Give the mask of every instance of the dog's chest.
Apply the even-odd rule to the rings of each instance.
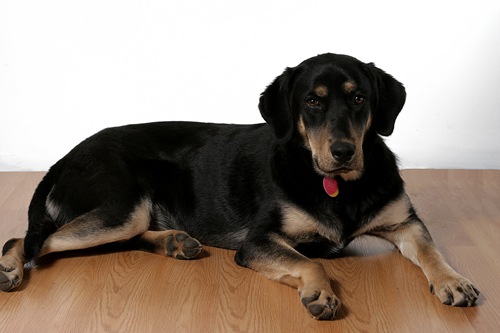
[[[305,211],[291,204],[282,204],[282,216],[283,218],[281,227],[282,231],[292,240],[297,243],[304,243],[314,241],[320,238],[326,239],[337,247],[342,248],[345,246],[347,237],[346,236],[343,224],[337,217],[333,216],[328,219],[327,223],[320,221]]]

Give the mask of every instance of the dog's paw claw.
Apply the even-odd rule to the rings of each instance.
[[[470,281],[460,276],[455,276],[444,279],[439,282],[434,282],[430,284],[431,293],[434,293],[443,304],[460,307],[468,307],[474,305],[479,295],[479,290],[474,287]]]
[[[182,232],[175,233],[177,234],[167,236],[165,240],[167,245],[165,247],[168,255],[177,259],[182,260],[191,259],[197,256],[202,250],[202,245],[195,239],[191,237],[186,233]]]
[[[17,262],[16,260],[9,256],[5,256],[0,258],[0,290],[6,292],[11,290],[17,287],[21,284],[23,277],[23,269],[24,269],[22,264]]]
[[[338,313],[340,309],[341,303],[340,299],[330,292],[325,290],[316,290],[309,293],[303,292],[301,298],[301,302],[307,309],[314,318],[318,320],[331,320],[335,318]]]

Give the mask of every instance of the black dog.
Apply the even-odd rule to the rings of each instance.
[[[106,129],[85,140],[53,166],[37,188],[29,208],[29,227],[25,239],[12,239],[5,244],[0,262],[0,288],[7,292],[21,283],[25,263],[49,253],[93,247],[107,243],[128,241],[137,248],[181,259],[193,258],[200,253],[203,244],[237,250],[235,262],[298,289],[301,301],[316,319],[333,319],[340,307],[340,301],[333,293],[328,275],[322,266],[306,256],[333,257],[356,237],[367,234],[381,237],[394,243],[403,255],[421,267],[429,282],[431,289],[443,303],[458,306],[472,306],[479,294],[472,284],[449,267],[434,245],[426,228],[416,214],[405,192],[394,156],[379,135],[389,136],[393,131],[395,121],[404,104],[406,94],[403,85],[375,66],[345,55],[325,54],[307,60],[294,68],[288,68],[261,95],[259,108],[267,124],[245,125],[226,125],[178,122],[142,124]]]

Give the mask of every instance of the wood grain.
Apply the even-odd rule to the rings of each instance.
[[[182,261],[137,251],[114,252],[112,248],[53,255],[36,267],[26,270],[27,278],[18,291],[0,294],[0,332],[313,332],[496,332],[500,323],[500,212],[500,171],[430,170],[404,170],[403,174],[408,192],[418,211],[450,265],[472,280],[481,291],[477,306],[472,308],[454,308],[442,305],[430,292],[422,272],[387,243],[374,238],[360,238],[351,244],[340,258],[332,260],[318,260],[324,265],[332,280],[334,289],[344,303],[339,318],[332,322],[313,321],[302,306],[294,289],[268,280],[249,270],[237,266],[233,261],[234,251],[206,247],[203,257],[192,261]],[[0,242],[23,235],[27,225],[27,208],[33,192],[44,173],[10,173],[0,173]]]

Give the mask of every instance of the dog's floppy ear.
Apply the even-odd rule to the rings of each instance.
[[[285,143],[291,138],[293,131],[293,118],[291,108],[290,91],[290,87],[289,87],[293,69],[291,68],[286,68],[285,71],[272,82],[261,95],[259,103],[259,109],[261,114],[264,119],[270,126],[278,143]]]
[[[402,109],[406,99],[406,92],[404,86],[390,75],[386,73],[382,70],[376,67],[373,63],[369,63],[368,68],[372,78],[372,83],[377,95],[375,115],[374,118],[374,127],[377,132],[383,136],[387,136],[391,135],[394,129],[395,122],[398,115]]]

